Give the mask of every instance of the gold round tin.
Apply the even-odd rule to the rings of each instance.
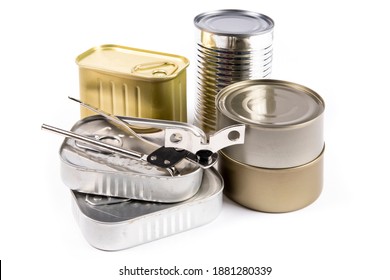
[[[115,45],[102,45],[88,50],[77,57],[75,62],[79,65],[80,87],[80,97],[81,101],[115,115],[168,120],[187,122],[186,89],[186,72],[189,62],[187,58],[176,55]],[[95,114],[85,108],[81,108],[81,118]]]
[[[248,208],[259,211],[265,212],[278,213],[294,211],[305,207],[314,202],[320,196],[323,186],[323,177],[324,149],[319,156],[309,163],[299,166],[290,168],[274,169],[255,167],[241,163],[227,156],[222,152],[220,152],[221,157],[218,165],[219,171],[224,179],[225,185],[224,194],[234,201]]]

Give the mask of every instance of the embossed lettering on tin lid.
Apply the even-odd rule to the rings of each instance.
[[[275,80],[265,80],[254,80],[235,83],[221,91],[217,98],[217,105],[220,111],[230,118],[242,123],[257,125],[263,127],[287,127],[302,124],[310,121],[316,118],[322,114],[325,106],[323,100],[318,94],[306,87],[296,84]]]
[[[219,10],[200,14],[194,18],[194,23],[199,29],[207,31],[211,33],[220,35],[241,36],[253,35],[260,34],[271,31],[273,29],[274,23],[272,19],[265,15],[254,12],[242,10],[226,9],[228,10]]]

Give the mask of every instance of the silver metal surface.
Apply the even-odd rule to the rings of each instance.
[[[216,152],[225,147],[232,145],[236,145],[244,143],[245,139],[245,125],[237,124],[225,128],[218,131],[211,135],[207,135],[199,128],[193,125],[186,123],[172,121],[148,119],[125,117],[118,117],[130,125],[132,125],[157,128],[162,130],[163,136],[163,144],[160,140],[158,143],[167,147],[171,147],[188,150],[193,153],[206,149],[211,151]],[[147,139],[147,135],[141,138]]]
[[[211,12],[203,13],[194,18],[194,22],[197,29],[197,96],[195,112],[195,124],[201,128],[207,133],[211,133],[216,131],[216,117],[215,98],[219,91],[231,84],[238,81],[264,78],[270,75],[272,63],[273,21],[267,16],[254,12],[239,10],[219,10]]]
[[[213,48],[235,50],[233,49],[242,50],[259,49],[259,47],[268,48],[272,43],[272,33],[274,26],[273,20],[268,16],[255,12],[243,10],[231,9],[226,9],[202,13],[194,18],[194,23],[197,28],[203,32],[199,33],[198,41],[202,44],[201,45],[207,48]]]
[[[323,131],[323,114],[325,107],[324,101],[319,95],[309,88],[293,83],[277,80],[260,79],[256,80],[239,82],[231,85],[222,90],[218,95],[216,101],[218,112],[218,129],[239,123],[247,125],[244,145],[231,146],[223,150],[226,155],[242,163],[263,168],[285,168],[297,166],[310,162],[320,154],[324,146]]]
[[[118,117],[103,110],[90,105],[75,98],[68,96],[69,99],[78,103],[82,106],[98,114],[103,116],[117,125],[124,131],[133,136],[137,138],[145,143],[145,145],[150,145],[156,148],[160,146],[156,144],[141,137],[139,137],[137,133],[131,128],[130,128],[129,124],[125,122]]]
[[[205,170],[201,186],[198,192],[190,199],[182,202],[169,204],[165,203],[157,203],[137,201],[122,202],[110,204],[92,205],[86,201],[88,195],[73,191],[72,207],[75,217],[86,240],[94,247],[103,250],[112,251],[125,249],[179,233],[205,224],[210,222],[216,218],[220,212],[222,207],[222,199],[223,181],[219,173],[213,168]]]
[[[61,173],[63,181],[70,189],[85,193],[160,202],[176,202],[185,200],[191,197],[198,191],[202,178],[203,170],[197,165],[187,160],[183,160],[175,166],[176,174],[171,174],[167,169],[157,167],[146,162],[119,155],[101,150],[73,139],[65,139],[60,149],[61,167]],[[150,154],[149,146],[133,136],[124,134],[119,128],[100,116],[93,116],[84,119],[75,124],[71,131],[92,138],[99,139],[126,150],[133,150],[145,154]],[[149,140],[160,139],[164,136],[159,130],[148,133],[138,133],[142,138],[145,134]]]
[[[245,125],[232,125],[232,126],[224,128],[213,134],[208,137],[208,141],[204,143],[200,141],[201,139],[188,131],[177,128],[165,128],[165,146],[184,149],[189,151],[195,153],[201,150],[208,150],[215,153],[224,148],[232,145],[243,144],[245,139]]]
[[[93,195],[89,194],[85,194],[85,201],[91,205],[95,206],[104,205],[108,205],[126,202],[130,201],[130,199],[128,198],[120,198],[107,196]]]

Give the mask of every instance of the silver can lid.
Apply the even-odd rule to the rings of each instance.
[[[272,19],[265,15],[255,12],[232,9],[227,9],[225,10],[219,10],[203,13],[195,17],[194,22],[195,26],[200,29],[214,34],[240,37],[241,36],[256,35],[269,32],[269,31],[273,30],[274,23]]]
[[[310,89],[301,85],[285,81],[265,79],[259,80],[251,80],[235,83],[223,89],[218,95],[216,99],[216,104],[219,111],[227,117],[240,123],[248,124],[268,128],[280,128],[298,125],[308,122],[318,117],[324,112],[325,106],[323,99],[316,93]]]

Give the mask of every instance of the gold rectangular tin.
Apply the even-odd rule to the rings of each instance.
[[[80,87],[80,100],[93,106],[115,115],[169,120],[187,122],[186,87],[186,69],[189,64],[188,58],[176,55],[109,44],[92,48],[81,54],[75,59],[79,67]],[[81,108],[81,118],[95,114],[85,108]]]

